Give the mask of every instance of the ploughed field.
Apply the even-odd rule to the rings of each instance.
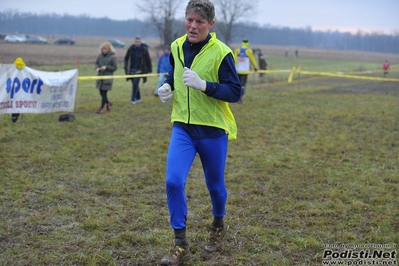
[[[90,63],[94,61],[99,51],[98,48],[101,43],[115,37],[81,36],[75,36],[76,45],[57,45],[53,42],[58,38],[49,39],[49,44],[7,43],[0,41],[0,63],[12,63],[16,58],[21,57],[25,61],[27,65],[31,67],[43,65],[52,65],[75,64],[78,60],[82,63]],[[373,53],[350,51],[299,48],[299,57],[328,58],[362,61],[382,62],[387,58],[391,64],[399,64],[399,55],[394,55],[378,53]],[[286,48],[283,46],[266,46],[253,44],[250,48],[260,48],[267,57],[274,56],[283,56]],[[134,38],[117,37],[126,44],[124,48],[116,48],[118,60],[122,60],[129,45],[134,42]],[[156,49],[159,45],[158,40],[148,39],[147,41],[150,45],[150,55],[155,63],[158,56],[162,50]],[[240,46],[238,44],[229,45],[233,50]],[[290,52],[292,56],[295,48],[291,48]]]

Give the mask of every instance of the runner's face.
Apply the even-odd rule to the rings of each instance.
[[[214,21],[208,22],[208,21],[197,14],[192,12],[187,14],[185,22],[186,32],[190,43],[197,43],[201,41],[205,40],[208,35],[209,31],[213,26],[214,25]]]

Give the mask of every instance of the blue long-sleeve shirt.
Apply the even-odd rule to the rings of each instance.
[[[168,73],[171,67],[170,62],[170,53],[164,53],[159,57],[157,67],[157,73]]]
[[[241,86],[235,66],[234,58],[232,54],[227,54],[223,60],[218,71],[219,82],[214,82],[206,81],[207,85],[204,93],[210,97],[228,102],[237,102],[241,96]],[[175,121],[174,126],[184,129],[195,139],[212,138],[220,137],[226,134],[225,131],[219,128],[197,125],[187,124]],[[183,45],[184,59],[184,63],[186,67],[190,68],[195,57],[209,40],[211,37],[209,33],[205,41],[193,44],[191,44],[187,38]],[[170,57],[171,68],[165,81],[167,83],[171,86],[172,90],[174,90],[174,60],[173,55],[171,52]]]

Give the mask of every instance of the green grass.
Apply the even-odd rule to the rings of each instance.
[[[398,175],[399,147],[398,96],[333,92],[334,88],[357,85],[366,86],[369,82],[321,78],[302,79],[300,88],[296,83],[286,84],[286,75],[279,82],[259,84],[258,77],[250,77],[244,104],[231,104],[238,126],[238,139],[230,142],[226,173],[226,181],[229,193],[226,221],[230,227],[221,254],[208,254],[202,250],[208,236],[204,228],[212,221],[211,209],[200,162],[196,159],[190,173],[186,189],[189,207],[188,224],[188,237],[193,255],[188,265],[320,265],[325,244],[399,243],[398,206],[399,180]],[[156,265],[170,249],[172,236],[166,200],[164,181],[165,162],[171,128],[170,119],[171,104],[163,104],[153,93],[157,79],[153,78],[141,86],[143,104],[130,105],[131,84],[123,79],[117,79],[109,96],[114,103],[113,111],[102,115],[95,114],[100,102],[99,92],[94,88],[94,81],[79,81],[74,122],[60,124],[57,120],[60,113],[34,115],[26,114],[14,125],[9,115],[0,115],[0,265]],[[329,60],[323,67],[320,59],[301,59],[306,70],[355,71],[360,63]],[[92,76],[94,71],[91,66],[81,66],[80,76]],[[375,63],[363,63],[360,67],[366,69]],[[287,66],[282,64],[275,67],[282,69]]]
[[[288,72],[295,68],[295,70],[314,72],[328,72],[355,75],[361,75],[372,76],[381,78],[382,76],[381,64],[374,62],[366,62],[362,61],[327,58],[319,59],[321,58],[303,57],[297,58],[293,57],[283,58],[275,56],[271,56],[267,58],[267,70],[274,71],[282,71],[280,72],[274,72],[268,73],[264,80],[270,83],[281,82],[281,81],[285,82],[288,78]],[[394,65],[391,72],[390,78],[398,78],[398,71],[394,68],[398,67]],[[301,79],[313,77],[318,75],[301,74]],[[296,74],[293,78],[298,78]],[[331,87],[331,84],[327,85]]]

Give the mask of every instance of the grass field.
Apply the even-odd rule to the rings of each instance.
[[[208,238],[205,228],[212,221],[210,205],[200,162],[196,159],[190,173],[186,190],[189,204],[188,237],[193,255],[187,265],[321,265],[326,244],[399,244],[399,118],[399,83],[312,76],[296,76],[293,83],[287,83],[288,73],[266,74],[262,81],[257,75],[250,75],[247,94],[242,105],[230,104],[238,125],[238,139],[230,142],[226,173],[226,181],[229,193],[226,221],[230,228],[221,253],[209,254],[202,250]],[[170,120],[171,104],[163,104],[153,93],[157,80],[151,77],[146,84],[141,84],[143,103],[135,105],[130,104],[131,85],[123,79],[116,79],[109,96],[114,105],[111,112],[101,115],[96,114],[100,101],[99,93],[94,87],[94,81],[79,81],[74,122],[58,123],[59,113],[34,115],[26,114],[13,124],[9,114],[0,117],[0,265],[156,265],[171,247],[172,233],[170,229],[164,182],[165,163],[171,127]],[[341,71],[346,72],[373,71],[366,75],[381,77],[381,65],[386,56],[391,63],[390,78],[399,78],[399,56],[376,54],[336,52],[300,49],[300,58],[283,58],[284,47],[263,47],[270,69],[290,69],[294,66],[309,71]],[[75,68],[71,55],[89,54],[80,67],[79,76],[92,76],[99,39],[61,51],[50,44],[46,50],[50,54],[39,59],[32,55],[21,55],[21,51],[43,50],[42,46],[13,46],[1,43],[0,47],[3,64],[6,56],[20,55],[27,62],[39,62],[36,68],[50,71]],[[118,55],[123,56],[126,49],[120,49]],[[122,75],[121,67],[115,75]]]

